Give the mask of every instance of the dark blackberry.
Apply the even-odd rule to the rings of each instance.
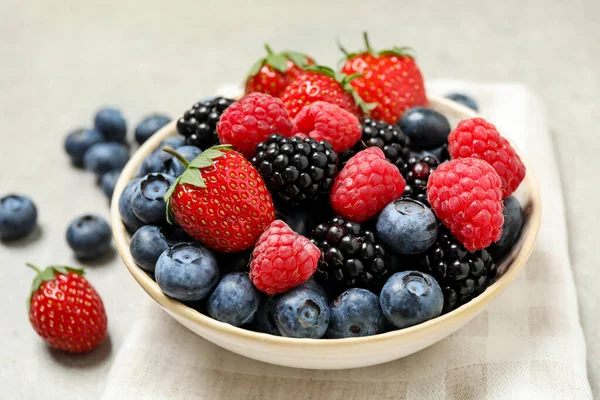
[[[377,293],[390,273],[387,262],[386,251],[376,238],[372,231],[366,230],[359,223],[347,221],[340,217],[335,217],[328,222],[317,225],[313,231],[311,241],[321,249],[321,259],[314,277],[320,282],[332,293],[339,293],[351,287],[358,287],[370,289]]]
[[[403,195],[419,201],[427,205],[429,205],[426,192],[427,184],[431,172],[435,170],[439,164],[438,160],[435,157],[428,155],[421,157],[410,157],[405,165],[400,170],[406,182],[405,190]]]
[[[311,138],[302,138],[298,137],[286,138],[279,134],[270,135],[268,140],[257,145],[255,157],[251,161],[263,178],[270,191],[282,200],[296,204],[325,195],[329,193],[338,172],[338,156],[329,142],[316,140]]]
[[[214,145],[219,144],[219,139],[216,130],[216,126],[223,111],[229,107],[236,100],[221,97],[217,97],[213,99],[201,101],[193,105],[191,109],[187,110],[181,118],[177,122],[177,131],[186,138],[186,144],[192,145],[204,150]]]
[[[444,293],[444,313],[451,311],[468,302],[483,292],[489,285],[495,281],[497,274],[497,267],[489,253],[485,250],[469,252],[443,227],[434,245],[419,257],[422,271],[431,274],[439,283]]]

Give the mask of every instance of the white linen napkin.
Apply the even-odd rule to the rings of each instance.
[[[516,84],[480,84],[444,80],[432,82],[428,93],[443,94],[458,90],[473,96],[480,104],[481,114],[494,123],[526,153],[540,182],[543,202],[542,224],[537,243],[526,268],[503,295],[473,321],[446,339],[414,355],[379,366],[339,371],[314,371],[280,367],[248,359],[222,349],[201,338],[177,323],[149,300],[119,352],[112,367],[103,396],[103,400],[142,399],[344,399],[525,399],[590,399],[591,395],[586,372],[586,349],[578,314],[576,295],[567,248],[567,235],[559,175],[541,102],[523,86]]]

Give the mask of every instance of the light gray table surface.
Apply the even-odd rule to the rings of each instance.
[[[0,245],[0,263],[4,271],[0,284],[3,302],[0,327],[0,382],[19,398],[28,399],[39,393],[66,398],[96,398],[102,391],[104,378],[143,295],[115,255],[105,262],[89,265],[88,275],[99,292],[120,293],[103,297],[109,317],[110,341],[90,355],[75,357],[48,350],[32,331],[26,316],[25,302],[32,275],[23,265],[27,261],[42,265],[58,263],[81,264],[72,257],[63,236],[71,218],[90,211],[108,217],[108,203],[90,175],[70,167],[61,147],[64,134],[73,127],[89,125],[95,108],[106,103],[121,107],[132,127],[146,113],[159,110],[177,116],[200,97],[212,94],[218,83],[241,80],[267,41],[276,49],[290,48],[308,52],[322,63],[334,64],[339,56],[335,42],[338,37],[349,49],[361,46],[361,30],[369,30],[374,46],[409,45],[418,50],[418,61],[426,78],[451,78],[480,81],[516,81],[531,87],[545,101],[561,166],[568,219],[571,255],[580,304],[581,318],[588,346],[588,366],[592,389],[600,395],[600,327],[598,237],[600,181],[594,163],[600,151],[598,128],[600,104],[600,4],[597,0],[563,1],[482,0],[474,1],[295,1],[85,1],[1,0],[0,9],[0,193],[19,192],[30,195],[39,207],[41,232],[32,239],[10,245]],[[39,376],[53,383],[42,388],[35,385]],[[72,389],[64,394],[71,375],[78,378]]]

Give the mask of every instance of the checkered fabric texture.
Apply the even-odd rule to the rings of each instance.
[[[534,168],[542,190],[543,208],[542,225],[536,245],[526,268],[507,290],[474,320],[446,339],[414,355],[382,365],[360,369],[333,371],[313,371],[279,367],[247,359],[213,345],[189,331],[148,301],[147,309],[136,323],[114,362],[103,397],[107,400],[138,399],[309,399],[313,400],[392,399],[591,399],[586,370],[585,344],[578,316],[576,294],[568,255],[566,230],[560,181],[542,107],[537,98],[520,85],[504,84],[472,84],[450,81],[436,81],[429,88],[429,93],[442,94],[456,90],[471,94],[480,102],[482,115],[492,121],[524,151]]]

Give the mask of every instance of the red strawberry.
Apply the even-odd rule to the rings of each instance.
[[[84,270],[61,266],[51,266],[42,271],[30,264],[26,264],[36,271],[37,275],[33,281],[30,297],[28,301],[30,321],[34,329],[43,340],[52,347],[72,353],[83,353],[91,350],[103,342],[107,333],[107,318],[102,300],[90,283],[83,276]]]
[[[260,235],[275,218],[273,201],[261,177],[252,164],[239,153],[234,151],[227,145],[220,145],[208,149],[190,162],[171,149],[164,150],[176,157],[187,169],[174,183],[165,196],[167,203],[167,217],[170,223],[173,218],[189,235],[211,249],[225,253],[241,251],[252,247]]]
[[[278,53],[274,53],[268,45],[264,45],[268,54],[267,57],[262,58],[253,65],[246,82],[245,89],[245,93],[258,92],[265,93],[276,97],[280,97],[285,88],[299,75],[303,72],[303,68],[314,63],[312,59],[305,55],[300,53],[288,51]]]
[[[340,48],[346,55],[347,60],[341,71],[346,75],[362,74],[362,76],[352,80],[351,84],[361,98],[368,103],[375,103],[376,107],[371,111],[370,116],[376,120],[381,120],[394,125],[407,109],[417,106],[427,106],[428,104],[422,75],[413,57],[410,53],[410,49],[405,47],[395,47],[391,49],[378,52],[374,51],[370,46],[366,32],[364,36],[366,50],[358,53],[348,53],[345,49]]]
[[[307,238],[296,233],[284,222],[276,219],[260,237],[253,252],[252,261],[250,265],[250,278],[256,288],[270,295],[280,293],[305,282],[313,275],[316,270],[320,256],[320,250]]]
[[[363,113],[367,113],[369,109],[369,105],[365,104],[349,83],[359,75],[346,75],[334,72],[331,68],[323,66],[312,66],[306,68],[306,72],[300,76],[288,86],[282,94],[281,99],[289,112],[290,118],[294,118],[300,111],[304,107],[318,101],[323,101],[337,105],[358,117],[361,117]]]

